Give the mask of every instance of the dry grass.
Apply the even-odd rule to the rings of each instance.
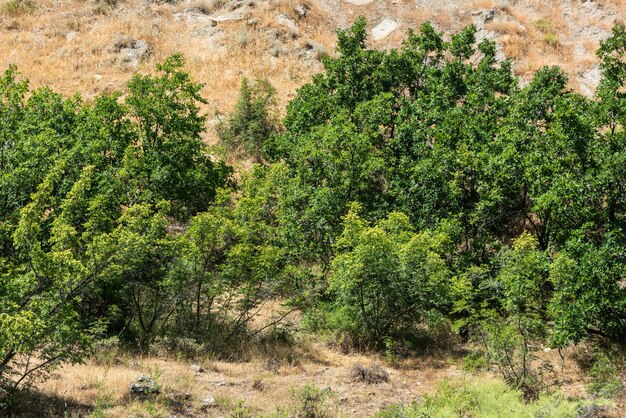
[[[122,88],[134,71],[151,72],[155,63],[179,50],[188,58],[188,68],[194,78],[207,84],[202,93],[210,100],[204,111],[212,115],[216,108],[226,111],[232,107],[242,77],[265,77],[278,88],[280,104],[286,103],[299,85],[304,83],[321,68],[318,62],[303,59],[303,54],[310,45],[316,45],[317,54],[334,51],[336,26],[345,26],[362,13],[368,15],[370,22],[377,22],[390,13],[400,13],[396,18],[401,24],[401,28],[376,46],[398,46],[408,28],[417,28],[424,20],[433,20],[441,30],[455,30],[471,21],[471,10],[498,8],[505,18],[489,22],[488,29],[497,34],[504,53],[520,62],[516,68],[522,76],[527,76],[544,64],[560,64],[572,75],[594,60],[592,53],[579,63],[572,59],[572,42],[589,42],[585,39],[568,39],[568,28],[561,2],[530,0],[517,2],[514,6],[507,2],[488,0],[461,1],[456,8],[447,9],[444,2],[435,9],[415,8],[411,1],[396,2],[393,9],[379,8],[376,3],[353,10],[353,14],[312,0],[305,2],[309,7],[303,18],[296,9],[302,2],[293,0],[257,1],[256,7],[247,11],[248,17],[259,19],[257,24],[249,25],[246,19],[241,21],[221,22],[213,30],[207,23],[189,17],[185,10],[196,8],[206,15],[228,11],[220,8],[227,2],[220,0],[201,0],[196,2],[172,4],[165,2],[145,3],[141,0],[130,0],[117,3],[111,0],[38,0],[35,8],[23,8],[18,16],[6,8],[7,1],[25,5],[26,0],[0,0],[0,69],[15,62],[34,87],[49,85],[67,96],[79,90],[87,99],[101,92]],[[152,56],[137,65],[124,65],[117,62],[107,49],[120,34],[147,41],[153,51]],[[600,9],[626,10],[624,0],[605,0],[597,2]],[[284,15],[297,24],[297,32],[276,21],[278,15]],[[612,22],[605,20],[580,22],[604,28]],[[536,27],[536,21],[549,22],[550,34]],[[615,19],[624,18],[617,12]]]
[[[381,359],[358,355],[343,355],[329,350],[321,346],[315,346],[317,361],[302,361],[299,365],[281,364],[275,372],[266,369],[266,359],[259,358],[247,363],[234,363],[207,361],[201,365],[206,370],[201,373],[193,371],[188,362],[155,358],[123,358],[118,365],[106,366],[90,362],[84,365],[67,366],[59,370],[51,380],[39,386],[45,401],[37,405],[38,411],[23,416],[38,416],[46,410],[51,411],[50,400],[55,399],[57,403],[55,411],[59,412],[59,405],[68,404],[67,416],[83,416],[93,412],[106,413],[106,417],[126,417],[133,414],[142,415],[152,410],[164,415],[182,411],[193,416],[202,414],[203,400],[211,396],[218,402],[212,413],[231,414],[240,402],[256,416],[275,412],[279,406],[286,410],[294,404],[294,392],[308,384],[323,388],[330,387],[342,413],[352,416],[369,416],[391,403],[410,402],[417,399],[420,394],[429,393],[440,379],[463,376],[454,366],[448,365],[425,374],[423,367],[391,369],[385,379],[377,379],[376,394],[372,392],[370,380],[354,381],[351,375],[351,367],[355,362],[370,363]],[[161,389],[161,393],[153,398],[138,398],[130,395],[130,383],[142,374],[155,377]]]
[[[284,361],[268,370],[268,357],[260,355],[250,361],[235,363],[206,359],[197,363],[204,371],[199,372],[191,368],[192,363],[181,360],[150,357],[138,358],[122,355],[115,364],[106,365],[92,361],[82,365],[67,366],[61,369],[47,382],[38,386],[40,392],[37,403],[30,403],[32,411],[21,416],[57,416],[65,414],[74,417],[89,415],[113,417],[168,415],[191,416],[218,415],[229,416],[243,409],[256,416],[274,413],[279,407],[284,411],[294,407],[298,391],[306,385],[330,389],[331,398],[336,402],[339,413],[345,416],[366,417],[391,404],[409,404],[434,391],[438,383],[444,379],[473,379],[477,377],[456,367],[463,363],[451,357],[412,357],[389,364],[377,355],[349,355],[338,353],[316,342],[307,347],[298,349],[310,353],[295,362]],[[576,360],[578,347],[562,351],[563,359],[557,351],[540,352],[541,361],[551,363],[559,378],[559,389],[569,396],[586,396],[585,377]],[[157,379],[161,393],[149,399],[130,396],[130,384],[143,373]],[[209,408],[203,406],[203,399],[215,398],[215,404]],[[370,364],[374,367],[363,367],[358,364]]]

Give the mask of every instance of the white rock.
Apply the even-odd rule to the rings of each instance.
[[[245,19],[245,14],[241,12],[231,12],[226,14],[218,15],[214,15],[210,17],[210,19],[216,22],[236,21]]]
[[[385,19],[375,27],[372,30],[372,36],[374,40],[381,40],[385,38],[395,31],[400,25],[396,22],[389,19]]]
[[[364,5],[370,4],[374,2],[374,0],[346,0],[348,3],[359,6]]]
[[[579,87],[582,93],[587,96],[591,97],[594,93],[599,84],[602,77],[602,71],[598,65],[596,64],[580,75],[579,80]]]
[[[293,20],[289,17],[283,14],[278,14],[280,15],[276,16],[275,21],[279,24],[287,28],[293,32],[297,32],[298,31],[298,27],[295,21]]]

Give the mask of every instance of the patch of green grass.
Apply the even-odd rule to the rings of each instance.
[[[378,418],[423,417],[453,418],[460,417],[479,417],[489,418],[503,417],[516,418],[547,417],[556,418],[577,417],[583,412],[591,409],[595,410],[612,407],[610,403],[604,400],[587,401],[583,400],[572,400],[559,393],[541,396],[537,401],[527,403],[523,401],[521,393],[508,387],[503,381],[489,378],[481,378],[470,382],[465,381],[461,382],[443,381],[434,395],[426,397],[423,402],[407,407],[392,406],[378,414]]]
[[[17,16],[26,13],[31,12],[35,10],[36,6],[35,2],[28,0],[5,0],[2,4],[2,11],[7,14],[11,16]]]
[[[546,44],[552,47],[557,47],[560,45],[560,41],[556,34],[551,33],[547,33],[549,34],[545,34],[543,39]]]
[[[543,32],[544,33],[548,32],[551,28],[552,25],[551,22],[545,19],[540,19],[536,21],[535,20],[535,25],[539,31]]]

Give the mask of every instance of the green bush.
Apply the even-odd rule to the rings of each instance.
[[[624,387],[618,368],[605,353],[597,353],[592,365],[587,374],[589,381],[587,388],[588,393],[594,397],[601,398],[617,398],[623,393]]]
[[[244,78],[241,84],[240,95],[234,111],[219,123],[217,130],[219,136],[226,148],[232,152],[242,152],[260,161],[264,154],[264,145],[271,135],[278,131],[278,119],[276,111],[276,102],[275,97],[276,91],[267,80],[262,79],[252,82]]]
[[[389,336],[394,338],[410,333],[410,329],[423,322],[432,310],[443,309],[448,301],[449,270],[441,255],[449,241],[444,234],[424,232],[415,233],[407,217],[399,213],[393,213],[373,226],[352,211],[344,218],[344,231],[336,242],[337,255],[332,262],[332,273],[330,279],[330,290],[336,298],[328,317],[328,327],[345,335],[362,347],[383,348]]]
[[[336,413],[331,402],[331,393],[330,389],[322,389],[312,384],[306,384],[299,390],[295,392],[296,402],[295,410],[293,416],[300,418],[330,418],[336,416]]]

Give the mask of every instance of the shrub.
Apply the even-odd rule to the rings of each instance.
[[[588,372],[589,382],[587,386],[587,390],[590,395],[599,398],[616,398],[623,392],[624,386],[620,377],[616,366],[606,354],[602,353],[597,353],[594,360],[593,364]]]
[[[538,349],[534,343],[545,336],[545,326],[540,314],[545,310],[544,303],[547,279],[548,260],[545,254],[537,249],[537,240],[525,232],[514,243],[512,249],[506,249],[499,255],[500,269],[493,287],[498,296],[493,298],[498,306],[494,309],[481,312],[482,318],[478,323],[477,331],[478,339],[486,353],[489,361],[497,367],[506,382],[516,389],[522,390],[526,399],[536,399],[544,386],[543,368],[537,369],[533,364],[535,358],[534,352]]]
[[[543,32],[544,33],[548,31],[549,31],[552,26],[551,22],[545,19],[540,19],[536,21],[535,20],[535,25],[539,31]]]
[[[217,129],[218,135],[227,149],[233,152],[243,152],[259,161],[263,155],[263,145],[271,135],[278,131],[278,119],[275,108],[276,104],[275,97],[276,91],[267,80],[261,79],[252,82],[244,78],[241,83],[240,94],[234,112],[219,124]]]
[[[370,384],[375,384],[389,381],[389,373],[380,366],[381,365],[373,364],[369,367],[365,367],[359,364],[357,364],[351,369],[350,376],[353,381],[359,381],[364,382]]]
[[[295,394],[297,401],[297,405],[294,416],[298,418],[330,418],[336,416],[336,412],[330,402],[331,393],[330,388],[322,389],[312,384],[306,384],[298,391]]]
[[[558,36],[554,34],[550,33],[546,34],[545,34],[543,39],[546,44],[554,48],[559,47],[560,43]]]
[[[386,337],[401,337],[426,318],[429,311],[443,307],[447,302],[447,291],[449,271],[439,253],[448,241],[446,235],[426,232],[415,233],[407,217],[400,213],[392,213],[372,227],[352,210],[344,219],[344,231],[336,242],[337,255],[332,262],[332,273],[330,279],[330,289],[337,299],[330,309],[328,328],[347,334],[351,340],[364,347],[384,348]]]

